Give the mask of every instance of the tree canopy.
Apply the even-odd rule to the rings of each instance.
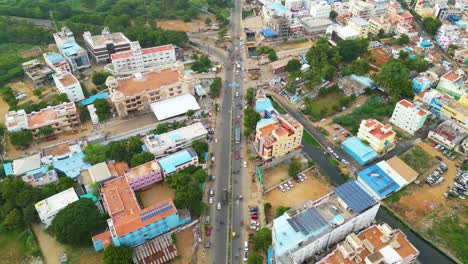
[[[218,97],[221,91],[222,85],[222,79],[220,77],[216,77],[211,84],[209,89],[209,93],[212,98],[214,98]]]
[[[288,169],[288,176],[292,178],[296,178],[301,171],[301,164],[299,162],[295,161],[291,161],[291,162]]]
[[[280,217],[281,216],[287,211],[290,209],[291,209],[291,207],[283,206],[279,206],[276,210],[276,217]]]
[[[204,141],[198,140],[193,140],[191,146],[192,144],[192,147],[195,151],[197,153],[200,164],[205,162],[205,154],[208,150],[208,143]]]
[[[321,78],[333,76],[337,66],[341,62],[341,57],[336,48],[332,47],[328,44],[327,39],[320,39],[310,48],[306,54],[306,58],[311,68],[309,72],[308,79],[320,82]]]
[[[369,42],[367,39],[361,38],[357,38],[359,39],[338,41],[337,46],[338,44],[339,53],[341,57],[342,57],[344,61],[349,62],[356,60],[358,57],[368,52],[367,51],[367,50]]]
[[[98,85],[96,86],[102,85],[104,84],[107,78],[110,74],[106,72],[94,72],[92,76],[92,80],[93,84]]]
[[[31,131],[23,129],[23,130],[12,132],[9,133],[9,137],[11,144],[12,144],[17,147],[24,148],[25,148],[31,144],[33,140],[33,136]]]
[[[256,252],[250,252],[248,253],[247,264],[262,264],[263,259],[262,255]]]
[[[250,87],[249,87],[246,92],[245,99],[249,104],[252,104],[255,97],[255,92],[254,88]]]
[[[267,54],[269,60],[272,61],[276,61],[278,58],[275,50],[272,48],[268,46],[261,46],[261,47],[257,49],[257,53],[262,54]]]
[[[107,160],[106,151],[106,147],[100,144],[90,144],[88,145],[87,145],[83,152],[84,152],[85,156],[84,157],[84,161],[92,164],[96,164]]]
[[[202,201],[202,192],[198,185],[203,176],[201,176],[200,168],[188,167],[186,169],[176,173],[167,178],[166,178],[169,185],[175,192],[174,199],[174,203],[177,208],[184,209],[188,209],[197,216],[201,214],[205,207]]]
[[[262,228],[258,231],[255,234],[252,240],[252,244],[253,244],[255,250],[259,250],[261,249],[266,250],[271,245],[272,241],[272,234],[271,230],[265,227],[263,228]]]
[[[426,17],[422,20],[422,24],[421,25],[424,31],[425,31],[429,34],[434,35],[436,34],[438,29],[442,24],[442,22],[438,19],[431,17]]]
[[[249,107],[244,110],[244,119],[245,133],[246,135],[250,135],[255,130],[257,122],[259,121],[261,117],[259,113],[258,113],[253,109]]]
[[[350,67],[351,71],[357,75],[363,75],[368,73],[369,71],[369,64],[368,62],[364,60],[359,59],[354,61],[353,61]]]
[[[127,264],[132,263],[133,248],[129,246],[123,245],[117,247],[112,244],[111,243],[104,251],[104,255],[103,260],[104,264]]]
[[[409,43],[409,39],[408,35],[404,34],[401,34],[403,35],[399,35],[401,36],[395,40],[395,43],[399,45],[405,45]]]
[[[54,132],[54,128],[53,130],[52,126],[48,125],[49,126],[46,126],[39,128],[38,135],[41,137],[46,137],[52,135]]]
[[[168,123],[159,123],[156,128],[153,132],[154,134],[159,135],[165,133],[169,131],[169,127]]]
[[[51,225],[46,230],[55,237],[60,243],[75,245],[90,245],[90,238],[94,232],[104,229],[106,226],[106,221],[104,215],[102,215],[98,209],[90,199],[82,199],[70,204],[59,212],[52,221]]]
[[[286,69],[288,73],[291,73],[300,71],[302,65],[299,60],[295,59],[289,60],[286,66]]]
[[[150,161],[154,160],[154,156],[152,153],[148,152],[143,152],[140,154],[135,154],[132,156],[130,164],[131,164],[131,167],[135,167],[141,165]]]
[[[209,71],[211,66],[211,61],[207,55],[201,55],[198,60],[195,61],[192,65],[191,69],[196,72],[200,73]]]
[[[109,102],[105,99],[99,98],[94,101],[94,103],[93,103],[96,109],[96,115],[97,115],[100,122],[102,122],[108,120],[111,116],[111,111],[112,107]]]
[[[379,74],[372,75],[372,77],[378,86],[383,87],[388,94],[389,94],[393,101],[398,101],[406,97],[410,97],[412,94],[411,83],[409,79],[410,73],[409,69],[400,61],[396,60],[390,60],[387,64],[383,65],[382,70]]]

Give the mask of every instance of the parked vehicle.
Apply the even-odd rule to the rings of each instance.
[[[289,180],[288,179],[287,184],[288,184],[291,189],[293,186],[292,182]]]
[[[221,210],[221,204],[219,201],[217,204],[217,210]]]
[[[207,241],[205,245],[206,248],[210,248],[211,246],[211,241]]]
[[[212,227],[210,226],[209,225],[206,229],[206,236],[210,236],[211,235]]]

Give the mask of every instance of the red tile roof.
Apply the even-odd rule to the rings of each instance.
[[[451,71],[442,76],[442,78],[443,78],[452,82],[456,82],[460,77],[455,71]]]
[[[115,60],[127,58],[133,56],[133,52],[131,51],[123,51],[125,52],[120,52],[112,54],[111,57],[112,60]]]
[[[172,45],[162,45],[164,46],[160,46],[148,48],[142,49],[142,53],[145,54],[160,52],[172,50],[174,50],[174,46]]]

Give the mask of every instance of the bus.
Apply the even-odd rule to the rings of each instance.
[[[239,144],[240,142],[240,138],[241,134],[240,132],[240,128],[236,128],[235,131],[235,140],[236,144]]]

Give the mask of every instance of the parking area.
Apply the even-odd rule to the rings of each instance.
[[[159,183],[152,186],[151,188],[141,191],[138,192],[139,197],[144,207],[147,207],[152,205],[158,202],[168,199],[173,199],[174,197],[174,193],[173,189],[170,188],[167,183],[163,182],[164,183]]]
[[[262,171],[263,179],[263,185],[265,191],[288,179],[289,178],[288,171],[289,166],[289,162],[282,162],[270,168],[268,168]],[[307,159],[302,155],[298,155],[298,156],[293,159],[293,160],[298,162],[303,165],[302,166],[302,170],[307,168]]]
[[[305,201],[309,200],[313,201],[323,196],[331,191],[331,187],[323,177],[323,176],[311,171],[307,171],[304,175],[308,178],[302,182],[298,182],[294,180],[291,180],[293,187],[283,192],[279,188],[275,188],[275,189],[267,193],[264,197],[264,203],[270,203],[272,207],[269,211],[268,215],[268,219],[273,219],[276,215],[276,209],[281,206],[292,207],[302,207]]]

